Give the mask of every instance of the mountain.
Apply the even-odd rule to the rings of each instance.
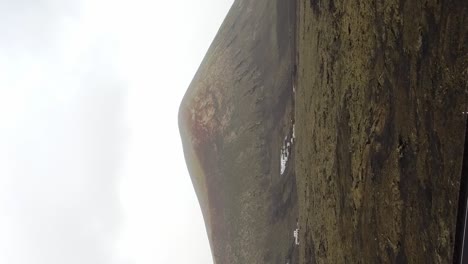
[[[292,144],[285,148],[289,153],[288,160],[282,169],[280,163],[282,149],[291,139],[294,119],[293,96],[293,75],[295,6],[293,2],[283,1],[257,0],[253,1],[236,1],[229,12],[188,90],[180,107],[179,120],[185,155],[194,186],[200,201],[214,258],[216,263],[284,263],[293,256],[294,246],[293,231],[296,227],[297,211],[297,199]]]
[[[277,0],[236,0],[228,14],[185,95],[180,107],[179,124],[187,164],[203,213],[215,263],[451,263],[453,255],[466,121],[462,113],[467,110],[468,76],[468,3],[463,0],[444,1],[432,0],[399,1]],[[295,244],[293,232],[299,226],[299,245]]]

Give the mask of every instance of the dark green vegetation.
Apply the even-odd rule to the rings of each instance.
[[[232,263],[421,263],[451,263],[454,244],[459,185],[463,150],[464,122],[463,111],[468,111],[468,2],[464,0],[443,1],[433,0],[340,1],[336,0],[236,0],[187,92],[181,106],[179,120],[186,159],[204,216],[215,262],[219,264]],[[295,247],[292,235],[299,216],[301,245]],[[290,153],[283,174],[281,170],[280,155],[282,150]]]

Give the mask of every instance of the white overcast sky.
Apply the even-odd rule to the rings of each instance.
[[[182,97],[218,29],[234,0],[181,0],[0,0],[0,263],[17,264],[151,264],[169,263],[208,264],[212,261],[202,217],[184,161],[177,125],[177,110]]]

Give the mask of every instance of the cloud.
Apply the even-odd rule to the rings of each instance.
[[[0,207],[0,263],[21,264],[43,264],[84,263],[91,264],[122,263],[115,255],[113,247],[120,222],[120,207],[118,193],[119,170],[125,148],[125,88],[112,66],[112,57],[106,42],[98,41],[83,28],[80,13],[73,11],[79,9],[73,1],[0,1],[0,50],[0,67],[4,74],[0,79]],[[70,30],[81,34],[82,40],[79,44],[69,42],[66,38],[71,35]],[[76,55],[70,60],[63,57],[71,52]],[[65,19],[73,27],[64,26]]]
[[[122,89],[112,87],[83,89],[80,94],[66,104],[51,106],[29,116],[16,132],[2,144],[2,152],[8,156],[9,164],[2,164],[2,180],[0,208],[2,217],[7,219],[0,227],[9,230],[10,235],[1,237],[0,257],[10,257],[1,263],[115,263],[112,259],[112,247],[119,221],[119,208],[117,192],[118,172],[123,150]],[[16,238],[17,245],[8,243],[11,238]],[[10,254],[18,247],[22,249],[14,255]]]
[[[80,5],[79,1],[66,0],[62,1],[56,0],[41,0],[37,1],[23,0],[7,1],[0,1],[1,24],[0,25],[0,35],[2,39],[0,47],[3,50],[22,52],[47,52],[47,49],[54,48],[54,42],[56,37],[56,33],[59,32],[64,20],[71,18],[77,18],[79,15]]]
[[[200,210],[184,162],[177,129],[177,109],[183,94],[230,5],[233,0],[192,2],[128,0],[7,0],[0,3],[0,263],[18,264],[109,263],[116,264],[125,263],[120,256],[124,256],[137,263],[211,263],[209,247]]]

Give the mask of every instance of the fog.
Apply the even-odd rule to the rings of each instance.
[[[227,0],[179,1],[41,0],[0,0],[0,235],[0,263],[20,264],[107,263],[137,264],[156,263],[212,263],[201,212],[184,162],[177,124],[177,110],[182,97],[232,2]]]

